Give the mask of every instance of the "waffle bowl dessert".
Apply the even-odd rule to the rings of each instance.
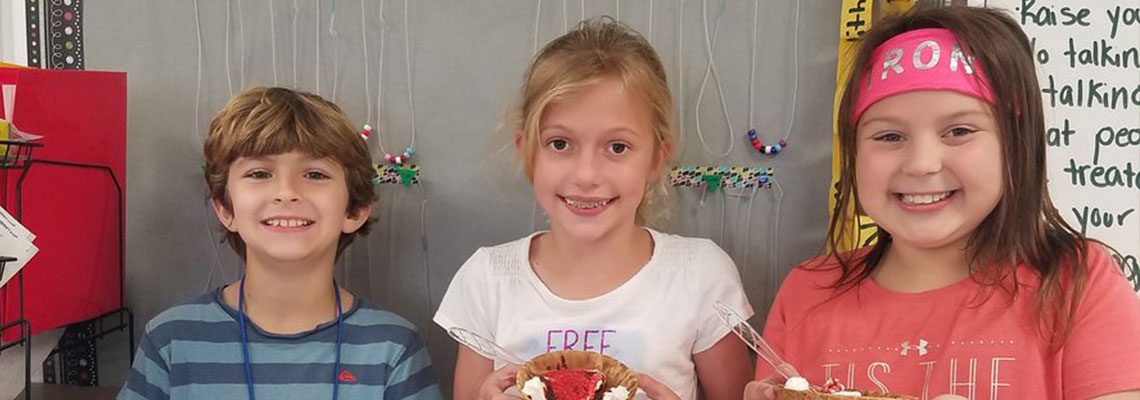
[[[636,375],[626,366],[617,360],[599,353],[571,350],[547,353],[533,358],[520,369],[516,376],[516,384],[527,400],[626,400],[632,398],[638,389]]]
[[[866,392],[847,389],[835,379],[830,379],[821,387],[815,387],[810,385],[807,380],[801,377],[791,377],[783,387],[776,386],[775,390],[776,400],[836,400],[849,399],[855,397],[870,400],[902,399],[909,400],[918,400],[911,396],[874,392]]]

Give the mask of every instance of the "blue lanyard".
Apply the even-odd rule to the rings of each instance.
[[[248,400],[255,400],[253,378],[248,346],[248,341],[246,329],[246,318],[244,310],[244,286],[245,278],[243,274],[240,284],[238,304],[240,332],[243,357],[243,364],[248,393]],[[342,329],[343,325],[342,304],[339,289],[334,278],[333,283],[336,305],[336,339],[335,360],[332,380],[333,382],[333,391],[332,400],[338,400],[338,395],[339,381],[338,376],[340,368],[341,353],[341,349],[343,341],[343,333]]]

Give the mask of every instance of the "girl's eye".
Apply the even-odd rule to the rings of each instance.
[[[961,137],[966,136],[977,131],[964,127],[957,127],[950,130],[949,135],[953,137]]]
[[[897,142],[903,139],[902,135],[894,132],[889,132],[875,137],[874,140],[884,142]]]
[[[331,178],[326,174],[320,171],[310,171],[305,174],[305,178],[319,180],[327,179]]]
[[[610,146],[610,151],[614,154],[620,155],[625,153],[629,151],[629,147],[627,144],[618,142],[620,143],[612,143]]]
[[[569,144],[566,140],[562,139],[551,139],[547,144],[548,147],[556,151],[562,151],[568,148]]]
[[[270,175],[267,171],[261,170],[254,170],[246,173],[245,177],[249,178],[258,179],[266,179],[270,177]]]

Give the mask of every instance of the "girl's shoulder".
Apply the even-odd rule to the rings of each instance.
[[[1124,280],[1133,286],[1133,290],[1140,290],[1140,268],[1136,267],[1135,260],[1129,259],[1103,243],[1095,240],[1086,240],[1084,244],[1086,248],[1086,255],[1085,272],[1087,270],[1089,286],[1093,287],[1104,284],[1118,284],[1120,280]]]
[[[464,263],[457,272],[457,276],[469,274],[484,275],[499,275],[517,272],[519,268],[526,266],[527,262],[531,239],[542,232],[535,232],[519,239],[495,245],[478,248]]]
[[[646,228],[653,238],[655,251],[661,254],[675,255],[680,254],[698,254],[704,252],[715,252],[724,253],[723,249],[713,241],[705,238],[684,236],[676,234],[660,232],[649,228]]]

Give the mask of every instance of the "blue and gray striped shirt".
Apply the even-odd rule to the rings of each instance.
[[[341,370],[334,374],[336,331],[335,321],[323,324],[310,331],[287,335],[270,334],[251,324],[247,324],[250,356],[255,393],[260,399],[331,399],[334,377],[340,381],[339,399],[442,399],[428,352],[413,325],[399,316],[358,299],[344,317]],[[244,370],[237,311],[223,302],[220,289],[160,313],[148,323],[130,373],[117,399],[244,399],[248,396]]]

